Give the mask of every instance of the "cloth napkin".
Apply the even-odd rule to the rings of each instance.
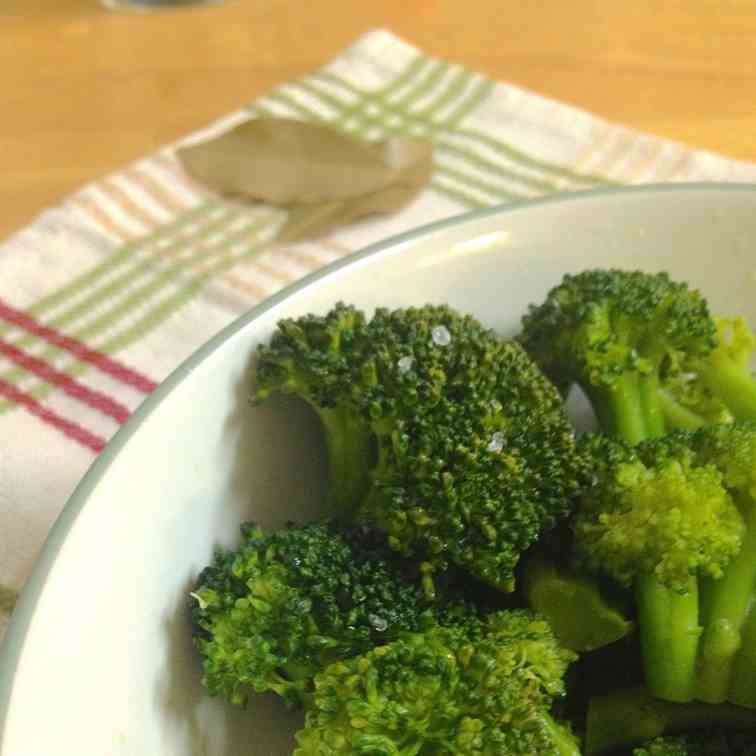
[[[49,529],[81,477],[115,431],[166,375],[216,332],[252,306],[301,277],[372,242],[407,229],[468,210],[550,194],[623,184],[670,181],[756,181],[756,167],[639,133],[505,83],[498,83],[455,64],[430,58],[385,30],[365,35],[328,65],[304,78],[284,85],[184,141],[199,140],[253,116],[272,115],[326,121],[348,132],[371,139],[398,133],[432,138],[436,168],[430,185],[410,206],[394,216],[353,225],[318,242],[282,246],[269,243],[281,216],[271,208],[245,207],[217,198],[182,172],[172,145],[84,188],[0,245],[0,636],[16,593],[27,577]]]

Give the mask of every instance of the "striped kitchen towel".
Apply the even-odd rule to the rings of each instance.
[[[465,210],[550,194],[626,183],[703,180],[756,181],[756,167],[637,133],[507,84],[497,83],[454,64],[430,58],[383,30],[367,34],[330,64],[303,79],[281,87],[185,141],[203,138],[252,116],[273,115],[325,121],[355,135],[376,139],[392,134],[421,135],[434,140],[436,168],[431,184],[410,206],[392,217],[358,224],[318,242],[283,246],[270,243],[282,213],[271,208],[242,206],[217,198],[182,173],[172,146],[83,188],[0,246],[0,616],[12,607],[14,591],[22,586],[50,526],[83,473],[114,432],[159,381],[208,338],[253,305],[306,274],[380,238]]]

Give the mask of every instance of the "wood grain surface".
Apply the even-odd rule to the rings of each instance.
[[[31,221],[36,214],[78,187],[245,104],[270,87],[319,67],[365,31],[384,26],[432,54],[579,106],[626,125],[740,158],[756,161],[756,3],[746,0],[551,0],[518,3],[501,0],[321,0],[306,3],[281,0],[233,0],[217,5],[142,13],[107,11],[95,0],[4,0],[0,5],[0,239]]]

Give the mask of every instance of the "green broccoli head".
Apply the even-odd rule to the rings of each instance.
[[[590,571],[606,573],[622,584],[629,585],[640,575],[652,575],[663,585],[680,592],[687,590],[690,577],[700,574],[720,578],[727,563],[739,552],[744,532],[743,518],[723,482],[721,472],[712,464],[702,463],[693,447],[694,435],[679,430],[660,439],[646,441],[635,447],[606,437],[594,436],[584,441],[584,448],[594,461],[595,480],[583,498],[575,520],[576,550],[580,563]]]
[[[586,494],[575,521],[576,549],[580,563],[589,570],[602,571],[624,584],[634,584],[640,617],[639,623],[649,687],[655,695],[675,701],[700,700],[709,703],[731,702],[756,708],[756,425],[742,422],[708,426],[692,431],[679,431],[631,447],[603,437],[586,440],[586,455],[595,459],[596,482]]]
[[[700,355],[709,353],[715,344],[715,326],[704,299],[684,283],[672,281],[666,273],[650,274],[638,271],[606,270],[597,269],[565,276],[561,283],[551,290],[543,303],[530,308],[523,320],[522,343],[548,376],[563,386],[578,383],[591,400],[603,430],[633,443],[662,434],[665,429],[659,386],[659,374],[670,361],[677,365],[681,355]]]
[[[315,406],[330,407],[338,405],[343,396],[349,392],[353,358],[358,360],[363,350],[360,340],[364,336],[365,316],[355,308],[340,303],[323,317],[310,314],[297,319],[284,319],[279,322],[269,344],[259,348],[256,397],[259,401],[276,392],[296,394],[308,398]]]
[[[738,316],[733,318],[715,317],[717,328],[717,348],[711,353],[714,358],[727,359],[735,366],[743,370],[749,370],[753,356],[756,351],[756,336],[743,317]]]
[[[717,347],[707,354],[695,356],[691,355],[685,361],[683,369],[698,394],[711,398],[710,405],[721,404],[732,417],[739,421],[756,422],[756,382],[751,371],[751,363],[756,350],[756,336],[742,317],[734,318],[716,318],[717,334]]]
[[[548,713],[553,699],[564,694],[563,676],[575,655],[559,647],[546,622],[523,610],[492,614],[487,620],[449,628],[433,628],[421,634],[406,634],[394,642],[356,658],[331,665],[316,678],[316,692],[303,729],[297,735],[296,756],[321,756],[343,754],[448,756],[568,755],[579,755],[578,744],[567,728],[555,722]]]
[[[568,512],[582,481],[582,468],[560,396],[518,344],[501,340],[476,320],[442,305],[396,310],[378,309],[370,321],[353,308],[340,304],[324,317],[311,316],[281,323],[270,343],[259,350],[256,398],[260,401],[275,392],[295,394],[309,401],[321,417],[326,432],[330,469],[329,511],[355,517],[386,530],[396,551],[421,557],[438,570],[454,562],[490,584],[510,590],[519,554]]]
[[[756,424],[744,422],[730,424],[721,424],[703,428],[693,434],[691,438],[697,454],[702,462],[713,466],[721,473],[725,487],[737,497],[742,506],[746,506],[749,499],[756,499]]]
[[[221,695],[236,704],[244,704],[251,692],[275,691],[293,704],[306,699],[315,673],[334,660],[356,655],[394,639],[402,632],[422,630],[432,624],[442,609],[451,617],[462,613],[427,598],[416,568],[402,561],[363,528],[341,528],[329,524],[312,524],[267,534],[251,524],[243,527],[243,543],[236,553],[218,552],[214,564],[202,571],[192,598],[196,642],[204,661],[204,683],[212,695]]]
[[[733,415],[723,401],[714,395],[712,391],[702,383],[694,373],[672,365],[670,370],[662,370],[660,395],[665,424],[669,430],[678,429],[692,430],[707,425],[729,423],[734,421]]]
[[[698,689],[700,639],[705,620],[698,602],[702,587],[719,582],[740,552],[746,535],[744,520],[717,467],[701,458],[696,447],[697,432],[677,431],[669,435],[633,446],[607,437],[593,437],[585,441],[586,456],[594,459],[595,480],[583,497],[574,524],[577,561],[583,568],[603,573],[634,589],[646,682],[654,696],[682,703],[703,695]]]
[[[756,336],[742,317],[732,318],[715,318],[717,337],[716,348],[705,354],[681,354],[667,364],[662,372],[662,395],[665,417],[670,428],[683,428],[692,429],[713,424],[730,423],[735,420],[756,422],[756,384],[751,373],[751,362],[756,349]]]
[[[723,485],[737,505],[746,525],[740,551],[725,569],[722,579],[705,583],[701,602],[706,608],[698,666],[698,698],[711,703],[727,701],[756,708],[756,425],[749,423],[737,423],[702,428],[692,435],[692,444],[701,463],[714,467],[722,476]]]

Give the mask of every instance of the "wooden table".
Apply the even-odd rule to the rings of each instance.
[[[487,0],[319,0],[313,3],[276,0],[229,0],[223,5],[139,14],[105,11],[96,0],[4,0],[0,5],[0,239],[33,219],[36,213],[81,185],[244,104],[270,87],[321,65],[361,33],[376,27],[387,27],[427,51],[638,128],[756,162],[756,3],[744,0],[550,0],[528,3]]]

